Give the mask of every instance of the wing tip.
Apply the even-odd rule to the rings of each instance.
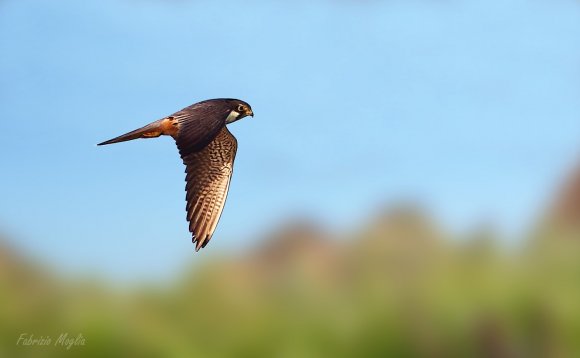
[[[195,244],[195,252],[199,252],[199,250],[206,247],[206,246],[209,242],[211,237],[208,235],[207,235],[202,239],[198,238],[195,236],[192,237],[192,243]]]
[[[199,252],[199,251],[203,246],[202,247],[203,240],[202,240],[197,237],[193,236],[192,238],[192,242],[195,246],[195,252]]]

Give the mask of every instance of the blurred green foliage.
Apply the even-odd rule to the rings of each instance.
[[[24,260],[15,252],[0,249],[0,357],[59,357],[67,353],[75,356],[174,357],[571,357],[580,355],[580,232],[547,229],[537,230],[519,247],[502,247],[492,229],[485,228],[461,237],[446,233],[415,210],[395,210],[379,217],[354,234],[338,236],[308,224],[293,224],[269,236],[260,246],[236,256],[212,257],[172,284],[122,288],[114,288],[99,282],[74,282],[62,279]],[[86,340],[83,346],[26,346],[16,343],[22,333],[55,338],[65,331],[74,336],[81,333]]]

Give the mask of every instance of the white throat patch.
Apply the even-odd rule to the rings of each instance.
[[[240,115],[240,113],[234,110],[232,110],[226,119],[226,124],[232,123],[233,122],[237,120]]]

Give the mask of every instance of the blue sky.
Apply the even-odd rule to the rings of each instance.
[[[354,230],[379,208],[403,200],[419,201],[450,229],[464,230],[490,219],[512,235],[523,230],[533,222],[563,176],[578,159],[580,143],[580,3],[566,0],[362,1],[153,1],[119,0],[81,1],[4,0],[0,5],[0,157],[3,172],[0,188],[0,230],[8,234],[13,244],[67,272],[92,272],[114,278],[166,277],[197,258],[190,242],[184,212],[184,169],[171,138],[164,138],[96,148],[95,144],[141,126],[200,100],[217,97],[238,97],[250,103],[256,115],[230,126],[240,144],[228,202],[210,248],[215,252],[240,250],[291,216],[308,216],[336,230]]]

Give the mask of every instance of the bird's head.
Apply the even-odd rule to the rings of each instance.
[[[226,124],[234,122],[247,116],[254,116],[252,109],[249,104],[243,101],[235,99],[230,99],[232,100],[228,100],[228,108],[230,112],[226,120]]]

